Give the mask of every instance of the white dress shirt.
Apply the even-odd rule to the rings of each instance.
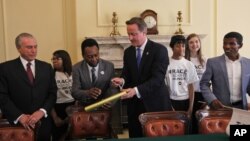
[[[241,91],[241,67],[240,58],[234,61],[231,60],[225,55],[227,71],[229,85],[230,93],[230,97],[231,103],[237,102],[242,100]]]

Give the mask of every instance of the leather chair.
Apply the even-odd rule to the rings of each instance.
[[[224,109],[220,110],[198,110],[196,113],[196,115],[198,122],[199,133],[202,134],[220,133],[226,133],[226,128],[228,125],[232,115],[232,110],[228,109]]]
[[[83,107],[77,106],[71,106],[70,109],[66,109],[68,110],[67,112],[69,115],[69,126],[67,136],[68,139],[75,139],[94,138],[116,138],[111,128],[110,121],[111,116],[110,115],[110,111],[101,111],[87,112],[83,111]]]
[[[142,126],[144,135],[148,137],[165,136],[170,136],[183,135],[188,133],[188,127],[189,129],[188,123],[189,125],[189,120],[186,112],[182,111],[166,111],[164,112],[152,112],[144,113],[139,116],[139,120]]]
[[[6,120],[8,119],[0,119],[0,141],[35,141],[36,139],[36,131],[39,126],[40,123],[37,124],[35,130],[29,131],[25,129],[25,128],[20,125],[12,125]]]

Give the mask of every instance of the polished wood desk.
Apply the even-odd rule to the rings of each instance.
[[[146,137],[140,138],[124,139],[107,139],[104,141],[229,141],[229,136],[228,136],[225,134],[199,134],[195,135],[191,135],[179,136],[175,136],[159,137]]]

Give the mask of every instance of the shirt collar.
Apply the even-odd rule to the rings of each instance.
[[[24,67],[25,66],[26,68],[26,66],[29,61],[28,61],[22,57],[20,55],[20,59]],[[32,67],[33,66],[35,65],[35,60],[31,60],[33,61],[30,61]]]
[[[87,63],[88,69],[90,70],[94,67],[91,66]],[[94,66],[95,70],[98,70],[99,66],[99,62],[95,68]]]
[[[223,55],[225,56],[225,60],[228,61],[226,62],[233,61],[229,59],[227,55]],[[239,54],[239,58],[236,60],[234,61],[240,61],[241,60],[241,56]]]
[[[135,49],[140,48],[142,52],[144,50],[148,40],[147,37],[145,41],[140,47],[135,47],[137,48]]]

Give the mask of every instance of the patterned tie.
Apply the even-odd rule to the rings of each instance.
[[[93,85],[96,80],[96,78],[95,71],[96,71],[94,67],[93,66],[91,70],[92,74],[92,83]]]
[[[141,58],[141,49],[139,48],[137,48],[137,55],[136,60],[137,58],[137,65],[139,69]]]
[[[26,72],[28,76],[30,82],[33,86],[34,78],[30,65],[31,67],[31,63],[29,61],[26,66],[27,66],[27,68]]]

